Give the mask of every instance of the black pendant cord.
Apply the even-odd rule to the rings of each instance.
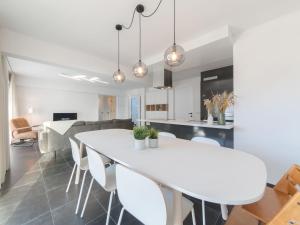
[[[136,11],[137,13],[137,8],[135,8],[132,14],[132,17],[129,25],[127,26],[126,26],[122,24],[122,26],[123,28],[128,30],[132,28],[130,27],[132,27],[135,16]],[[153,12],[149,14],[145,15],[147,14],[143,14],[143,12],[139,13],[142,15],[140,16],[146,17],[150,17],[154,15],[156,13],[160,6],[163,1],[164,0],[160,0],[157,6]]]
[[[119,35],[120,31],[118,29],[118,55],[117,59],[118,63],[118,71],[120,71],[120,65],[119,67],[120,63],[119,60],[120,62],[120,42],[119,38],[120,40]]]
[[[141,25],[141,13],[139,13],[139,61],[141,61],[141,34],[142,30]]]
[[[175,1],[177,0],[174,0],[174,13],[173,11],[174,15],[172,16],[174,16],[173,20],[174,18],[174,24],[173,31],[174,33],[173,32],[174,38],[173,36],[174,40],[174,45],[176,45],[176,15],[175,17],[176,11],[176,5]]]
[[[142,13],[142,16],[145,17],[150,17],[154,15],[156,13],[160,6],[163,0],[160,0],[157,6],[153,12],[147,15]]]
[[[132,14],[132,16],[130,24],[128,26],[122,25],[123,28],[128,30],[132,27],[135,16],[136,10],[136,8],[135,8]]]

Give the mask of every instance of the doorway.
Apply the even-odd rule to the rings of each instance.
[[[138,125],[140,124],[141,114],[141,96],[131,96],[130,101],[130,106],[132,122],[136,125]]]
[[[116,119],[116,96],[114,96],[100,95],[99,98],[98,118],[100,121],[105,120],[109,120]]]

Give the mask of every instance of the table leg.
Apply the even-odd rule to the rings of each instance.
[[[182,193],[175,190],[173,191],[174,207],[174,225],[183,225],[182,212]]]
[[[221,212],[223,220],[225,220],[225,222],[228,218],[228,210],[226,205],[222,204],[221,205]]]
[[[206,219],[205,206],[205,202],[206,201],[202,200],[202,224],[205,225],[206,225]]]
[[[80,167],[78,164],[77,168],[75,182],[75,184],[79,184],[80,176]],[[83,147],[83,143],[80,143],[80,158],[82,158]]]

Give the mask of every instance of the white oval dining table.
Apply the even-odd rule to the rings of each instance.
[[[174,190],[174,209],[175,213],[174,224],[176,225],[183,224],[181,213],[181,199],[183,193],[198,199],[219,204],[234,205],[241,205],[255,202],[262,198],[265,188],[267,175],[264,162],[257,157],[241,151],[194,142],[182,139],[163,137],[159,139],[159,148],[148,148],[144,150],[135,150],[133,134],[132,130],[118,129],[108,129],[79,133],[74,136],[82,143],[92,148],[98,152],[125,166],[134,170],[152,179],[161,184],[169,187]]]

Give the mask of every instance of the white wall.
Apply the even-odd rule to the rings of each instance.
[[[275,184],[285,170],[294,163],[300,164],[300,140],[299,136],[300,122],[300,108],[299,104],[300,92],[300,11],[274,20],[247,31],[238,38],[234,45],[234,86],[237,97],[235,108],[235,148],[254,154],[263,159],[267,166],[268,172],[268,181]]]
[[[201,105],[200,88],[200,70],[196,72],[196,77],[191,78],[174,82],[173,87],[174,85],[175,105],[175,119],[188,119],[188,113],[192,112],[193,114],[193,119],[196,120],[200,120],[200,109]]]
[[[116,118],[121,119],[125,119],[130,118],[129,114],[128,113],[128,97],[125,95],[119,95],[118,97],[117,95],[116,105],[117,103],[116,112]]]
[[[57,112],[74,112],[78,113],[78,120],[98,120],[98,95],[113,95],[117,96],[117,118],[126,118],[127,114],[124,105],[124,100],[122,99],[123,93],[117,90],[103,87],[88,85],[80,85],[75,83],[65,82],[64,83],[53,80],[31,78],[27,77],[17,77],[16,82],[16,91],[18,112],[20,116],[25,116],[34,125],[43,123],[43,121],[52,120],[52,113]],[[32,115],[28,114],[28,107],[32,107],[34,111]]]
[[[30,121],[32,125],[41,124],[43,121],[52,120],[52,114],[55,112],[60,112],[65,113],[74,112],[78,113],[78,120],[97,120],[98,116],[98,96],[94,94],[86,93],[82,93],[71,91],[65,91],[52,89],[38,88],[32,88],[17,86],[17,102],[20,115],[25,115]],[[33,107],[33,114],[29,115],[28,110],[29,107]]]

